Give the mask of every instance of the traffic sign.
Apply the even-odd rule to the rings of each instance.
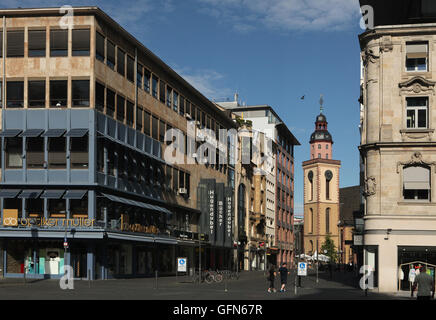
[[[187,272],[187,258],[178,258],[178,266],[177,271],[180,272]]]
[[[307,263],[303,262],[299,262],[298,265],[298,276],[307,276]]]

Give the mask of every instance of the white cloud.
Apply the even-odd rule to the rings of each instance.
[[[266,27],[275,30],[292,31],[296,30],[317,31],[342,30],[359,24],[359,5],[358,0],[247,0],[197,0],[201,5],[200,12],[207,13],[225,23],[230,23],[235,30],[245,32],[258,28]]]

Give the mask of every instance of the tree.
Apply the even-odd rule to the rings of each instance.
[[[321,249],[322,253],[329,257],[330,258],[330,262],[335,262],[337,259],[337,250],[333,240],[331,238],[329,234],[327,236],[326,234],[325,242],[322,244]],[[327,253],[324,252],[328,251],[327,252]]]

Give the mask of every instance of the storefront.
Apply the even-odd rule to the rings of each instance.
[[[416,275],[420,272],[422,266],[426,266],[427,273],[432,276],[434,282],[435,281],[436,259],[436,247],[398,247],[398,286],[399,290],[409,291],[411,289],[412,281]]]

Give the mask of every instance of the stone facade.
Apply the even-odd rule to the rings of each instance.
[[[364,173],[363,179],[365,199],[365,230],[364,243],[366,247],[364,263],[370,265],[375,272],[377,288],[381,292],[397,291],[400,247],[416,246],[430,248],[436,246],[436,188],[432,187],[436,184],[436,138],[434,134],[436,122],[435,95],[436,65],[436,26],[428,24],[418,25],[379,27],[364,33],[360,37],[362,68],[361,102],[363,107],[361,117],[361,144],[360,149],[363,161]],[[409,178],[405,174],[408,167],[428,170],[426,182],[430,187],[428,194],[409,199],[407,182]],[[406,61],[411,51],[410,46],[414,44],[428,45],[424,64],[421,71],[413,71],[406,69]],[[408,99],[421,98],[427,99],[427,105],[422,109],[426,111],[426,116],[418,126],[413,127],[413,118],[407,113]]]

